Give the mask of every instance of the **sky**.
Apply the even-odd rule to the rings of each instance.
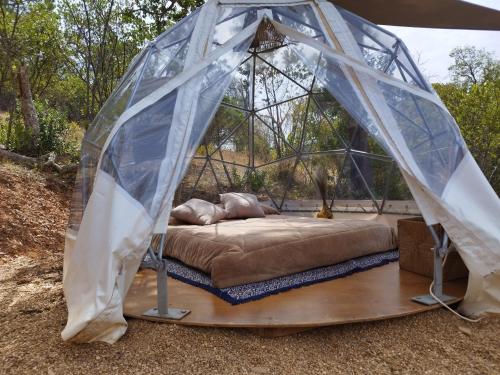
[[[423,74],[432,82],[445,82],[449,80],[448,68],[453,62],[449,55],[452,49],[458,46],[475,46],[494,53],[495,58],[500,59],[500,31],[449,30],[443,29],[431,29],[389,26],[382,26],[401,38],[408,48],[412,56],[419,66]],[[468,2],[500,10],[500,0],[468,0]]]

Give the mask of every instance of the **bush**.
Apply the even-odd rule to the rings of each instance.
[[[264,171],[254,170],[254,172],[249,174],[248,180],[249,180],[250,187],[253,192],[259,192],[266,184],[266,172]]]
[[[29,141],[31,138],[29,130],[25,130],[24,127],[23,122],[19,113],[19,108],[16,109],[11,116],[6,116],[0,123],[0,143],[6,148],[15,152],[25,154],[29,154]]]
[[[8,117],[0,120],[0,144],[15,152],[27,155],[38,156],[53,152],[57,155],[67,157],[73,162],[78,161],[81,141],[83,137],[83,131],[77,123],[66,121],[67,117],[65,113],[49,106],[46,102],[36,101],[35,106],[39,122],[40,130],[39,136],[35,141],[35,150],[30,147],[31,133],[30,129],[25,129],[19,106],[17,106],[11,122]]]

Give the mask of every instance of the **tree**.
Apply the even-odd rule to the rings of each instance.
[[[453,82],[446,84],[435,84],[434,86],[439,95],[459,125],[462,134],[472,154],[497,193],[500,193],[500,174],[498,170],[500,159],[500,61],[493,58],[492,54],[470,47],[454,49],[451,55],[455,59],[454,64],[449,68],[452,73]]]
[[[126,13],[132,17],[134,17],[138,15],[145,19],[152,19],[153,23],[154,31],[158,34],[162,33],[169,26],[185,17],[190,12],[204,3],[204,0],[178,0],[174,1],[140,0],[133,0],[131,5],[126,9]]]
[[[20,107],[29,138],[29,153],[35,153],[40,129],[34,104],[33,97],[43,93],[50,84],[62,64],[61,46],[61,35],[57,16],[54,12],[54,5],[52,1],[32,1],[12,0],[3,2],[0,6],[0,55],[2,59],[0,66],[0,99],[4,108],[10,110],[10,119],[13,118],[15,107],[15,93],[19,91]]]
[[[36,145],[40,131],[40,128],[38,118],[32,96],[31,86],[30,85],[26,67],[25,65],[19,65],[17,76],[18,75],[21,109],[25,128],[29,129],[30,141],[30,148],[32,152],[36,149]]]
[[[114,0],[110,1],[100,0],[93,1],[83,0],[63,0],[60,10],[65,26],[65,40],[72,53],[67,60],[68,69],[85,84],[84,115],[87,121],[91,121],[110,95],[118,80],[123,75],[131,60],[152,36],[149,32],[145,21],[136,17],[131,17],[125,11],[125,3]]]
[[[449,67],[449,71],[453,82],[463,85],[468,86],[482,82],[490,69],[491,69],[495,66],[492,54],[487,52],[483,49],[479,49],[469,46],[464,47],[458,47],[452,50],[450,55],[454,60],[454,64]]]

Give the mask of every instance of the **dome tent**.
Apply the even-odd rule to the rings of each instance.
[[[440,100],[419,72],[401,41],[382,29],[325,1],[232,1],[210,1],[149,44],[136,58],[88,131],[82,145],[82,156],[66,243],[64,267],[64,287],[68,308],[68,323],[62,334],[64,340],[114,342],[126,331],[126,324],[122,312],[123,300],[150,242],[155,225],[161,218],[168,217],[175,191],[220,105],[238,67],[246,60],[255,41],[286,43],[298,59],[345,109],[395,160],[427,224],[441,223],[458,249],[470,272],[468,290],[462,307],[466,313],[500,312],[500,229],[495,219],[500,217],[500,202],[468,151],[454,121]]]

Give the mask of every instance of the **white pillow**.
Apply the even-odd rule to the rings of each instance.
[[[246,193],[228,193],[220,195],[221,202],[224,204],[224,208],[226,212],[226,218],[242,218],[265,217],[265,214],[256,196],[252,194]]]
[[[207,225],[212,224],[226,217],[226,213],[224,209],[212,203],[199,199],[193,198],[172,210],[171,215],[172,216],[177,219],[191,224],[200,225]]]

